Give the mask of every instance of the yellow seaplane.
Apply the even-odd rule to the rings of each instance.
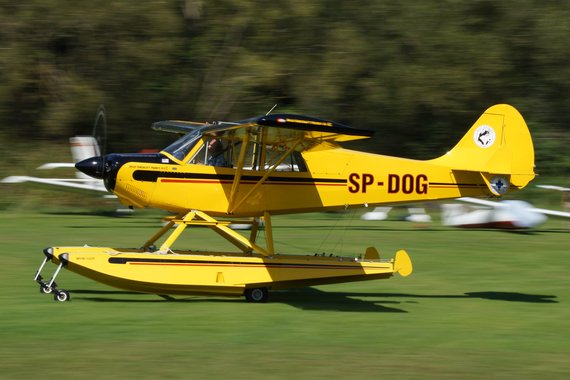
[[[464,197],[498,197],[526,186],[534,177],[534,150],[530,134],[522,115],[512,106],[500,104],[486,110],[453,149],[441,157],[429,160],[417,160],[380,155],[344,149],[339,143],[370,137],[372,132],[353,128],[328,120],[292,114],[270,114],[236,122],[199,123],[180,121],[162,121],[152,124],[155,130],[182,134],[177,141],[156,154],[110,154],[87,159],[76,164],[78,170],[99,180],[127,206],[138,208],[157,208],[174,213],[162,228],[137,249],[98,247],[49,247],[44,250],[45,257],[34,278],[43,293],[51,293],[59,301],[70,300],[70,293],[57,287],[55,279],[62,268],[113,287],[164,296],[196,294],[234,296],[244,296],[248,302],[266,302],[270,289],[275,289],[390,278],[395,272],[407,277],[412,271],[411,260],[404,250],[398,251],[393,259],[381,259],[375,247],[369,247],[356,257],[339,257],[285,254],[275,248],[271,220],[272,215],[333,210]],[[238,248],[232,252],[189,251],[175,247],[175,243],[187,227],[209,227]],[[249,237],[229,227],[238,217],[252,225]],[[50,280],[44,280],[41,273],[48,260],[58,265]],[[256,239],[260,228],[265,228],[265,241],[262,245]]]

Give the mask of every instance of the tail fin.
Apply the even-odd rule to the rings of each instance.
[[[96,139],[92,136],[76,136],[70,138],[69,141],[70,143],[72,156],[74,163],[85,160],[85,159],[101,155],[100,149]]]
[[[490,191],[495,195],[501,195],[510,189],[519,189],[525,187],[534,177],[534,149],[530,133],[522,116],[514,107],[504,104],[499,104],[491,107],[483,113],[467,133],[452,150],[442,157],[433,160],[434,163],[451,167],[453,171],[479,172],[483,177]]]
[[[92,136],[76,136],[69,139],[73,161],[75,163],[82,161],[89,158],[101,155],[100,149],[96,139]],[[76,171],[76,177],[80,179],[89,179],[92,178],[83,173]]]

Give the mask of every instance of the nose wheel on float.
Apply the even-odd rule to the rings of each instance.
[[[44,253],[46,256],[36,273],[34,279],[40,286],[40,293],[45,294],[53,294],[55,301],[65,302],[70,300],[70,294],[68,291],[61,289],[57,289],[57,285],[55,279],[66,262],[62,260],[56,269],[51,279],[46,282],[40,274],[46,263],[51,260],[53,256],[49,248],[45,248]]]

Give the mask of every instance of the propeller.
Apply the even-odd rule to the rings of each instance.
[[[97,110],[93,125],[92,136],[96,141],[97,144],[95,156],[77,162],[75,166],[78,170],[92,177],[99,179],[103,179],[105,160],[107,145],[107,131],[106,110],[104,104],[100,104]]]
[[[94,121],[92,135],[96,140],[100,150],[99,155],[103,157],[106,153],[107,145],[107,129],[106,112],[104,104],[100,104],[97,110],[96,116]]]
[[[91,177],[103,180],[104,184],[108,191],[113,192],[116,181],[116,175],[121,166],[125,163],[133,159],[136,154],[132,155],[118,154],[107,154],[107,131],[106,110],[102,103],[97,111],[94,123],[92,136],[96,143],[99,147],[99,151],[93,156],[78,162],[75,165],[76,169]],[[150,159],[157,159],[154,156]]]

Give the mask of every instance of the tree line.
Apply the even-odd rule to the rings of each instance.
[[[160,119],[211,120],[237,120],[265,113],[276,103],[278,112],[302,113],[376,131],[376,137],[360,145],[367,150],[414,157],[432,158],[450,148],[485,108],[496,103],[509,103],[521,110],[535,138],[539,168],[544,173],[567,175],[570,162],[565,152],[570,122],[570,43],[570,2],[527,0],[424,1],[366,0],[276,0],[269,2],[242,0],[89,1],[33,0],[18,2],[0,1],[0,120],[2,141],[21,138],[56,139],[90,132],[97,105],[105,103],[109,116],[109,145],[116,150],[159,146],[169,140],[150,131],[149,124]]]

